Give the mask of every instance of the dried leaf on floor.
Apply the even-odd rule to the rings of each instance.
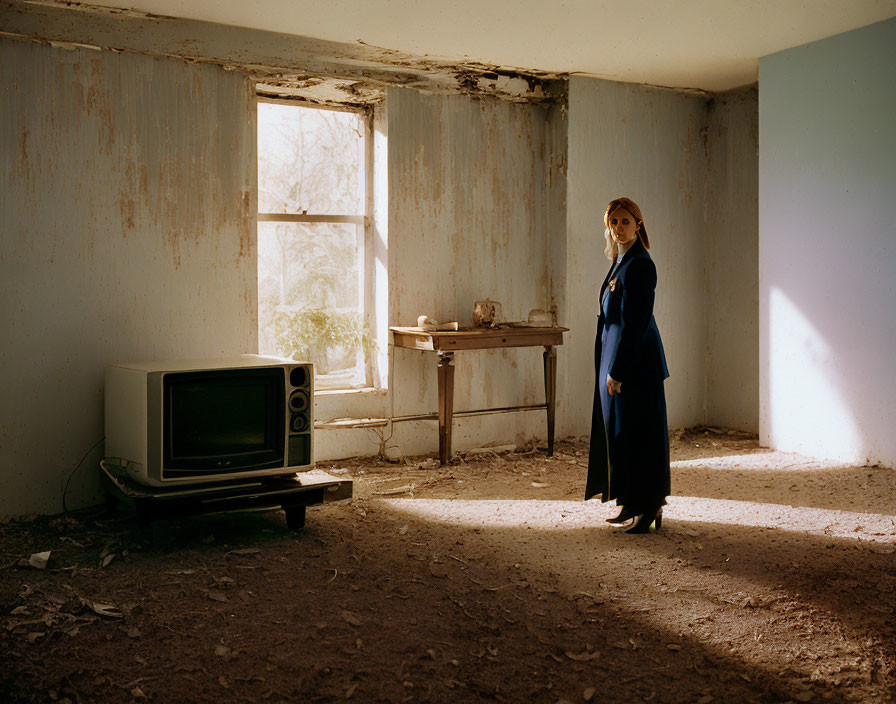
[[[565,655],[570,659],[579,662],[585,662],[593,660],[600,657],[600,653],[595,651],[595,652],[584,651],[580,653],[577,653],[569,651],[565,651]]]
[[[351,625],[355,627],[359,627],[362,623],[359,616],[350,611],[343,610],[341,615],[344,620]]]
[[[96,602],[90,602],[88,601],[86,605],[96,614],[105,618],[114,619],[119,619],[123,618],[122,612],[114,605]]]

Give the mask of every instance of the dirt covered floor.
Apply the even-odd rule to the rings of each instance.
[[[306,529],[292,534],[281,512],[226,514],[173,521],[165,528],[166,542],[158,548],[124,511],[111,517],[98,511],[0,525],[0,702],[217,702],[619,702],[695,703],[728,702],[894,702],[896,692],[896,470],[876,467],[844,467],[760,448],[755,437],[700,428],[673,438],[673,495],[660,533],[631,536],[603,521],[616,512],[613,505],[582,501],[587,450],[585,441],[562,441],[552,459],[536,448],[466,454],[445,468],[424,457],[396,464],[366,459],[320,465],[355,479],[355,498],[309,509]],[[45,568],[22,565],[33,553],[52,552]]]

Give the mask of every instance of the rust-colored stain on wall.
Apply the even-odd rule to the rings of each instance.
[[[486,298],[500,301],[509,320],[523,320],[533,308],[550,308],[550,236],[547,213],[549,165],[544,145],[549,112],[540,107],[485,98],[428,94],[398,88],[389,92],[389,190],[394,196],[390,216],[390,265],[401,277],[390,290],[394,324],[412,324],[421,313],[469,325],[475,301]],[[456,355],[455,389],[458,408],[479,408],[537,403],[542,401],[543,385],[540,352],[533,350],[511,350],[504,354],[486,351]],[[395,378],[403,381],[396,386],[396,414],[422,412],[434,407],[435,384],[427,384],[434,371],[418,356],[396,353]]]
[[[249,257],[255,250],[256,227],[255,226],[255,200],[252,193],[244,190],[241,201],[242,205],[240,216],[239,257]]]
[[[18,147],[16,151],[17,156],[16,171],[16,175],[23,178],[27,176],[27,171],[29,148],[28,144],[29,132],[28,127],[23,127],[19,133]]]
[[[7,491],[0,492],[0,514],[58,510],[60,459],[76,461],[102,434],[102,371],[110,361],[217,356],[254,351],[257,337],[255,311],[254,215],[246,195],[254,191],[255,137],[250,88],[242,75],[211,66],[137,54],[54,47],[4,36],[0,40],[0,219],[0,300],[18,302],[7,309],[12,334],[0,339],[0,357],[10,360],[7,395],[22,400],[17,412],[23,428],[0,441],[0,466],[18,467],[28,487],[7,473]],[[46,427],[46,398],[54,398],[54,407],[71,409],[49,445],[33,428]],[[92,490],[89,481],[68,496],[74,502]],[[59,370],[65,370],[66,384],[59,384]]]

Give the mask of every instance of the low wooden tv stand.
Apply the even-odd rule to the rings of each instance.
[[[110,507],[120,502],[132,503],[136,509],[138,522],[149,526],[153,520],[199,514],[251,509],[282,507],[285,512],[288,527],[294,531],[304,527],[306,506],[350,498],[353,490],[353,479],[336,477],[319,470],[310,470],[288,475],[227,480],[213,483],[158,487],[137,484],[127,475],[122,467],[109,460],[102,460],[100,465]]]

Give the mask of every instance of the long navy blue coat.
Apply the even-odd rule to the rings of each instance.
[[[640,511],[664,504],[670,490],[669,439],[663,383],[669,375],[662,343],[653,314],[657,269],[640,239],[626,252],[617,270],[611,268],[600,290],[601,305],[595,345],[595,364],[596,380],[592,416],[591,442],[585,500],[600,493],[603,502],[615,499],[617,503]],[[621,384],[621,391],[610,397],[606,386],[607,373]]]

